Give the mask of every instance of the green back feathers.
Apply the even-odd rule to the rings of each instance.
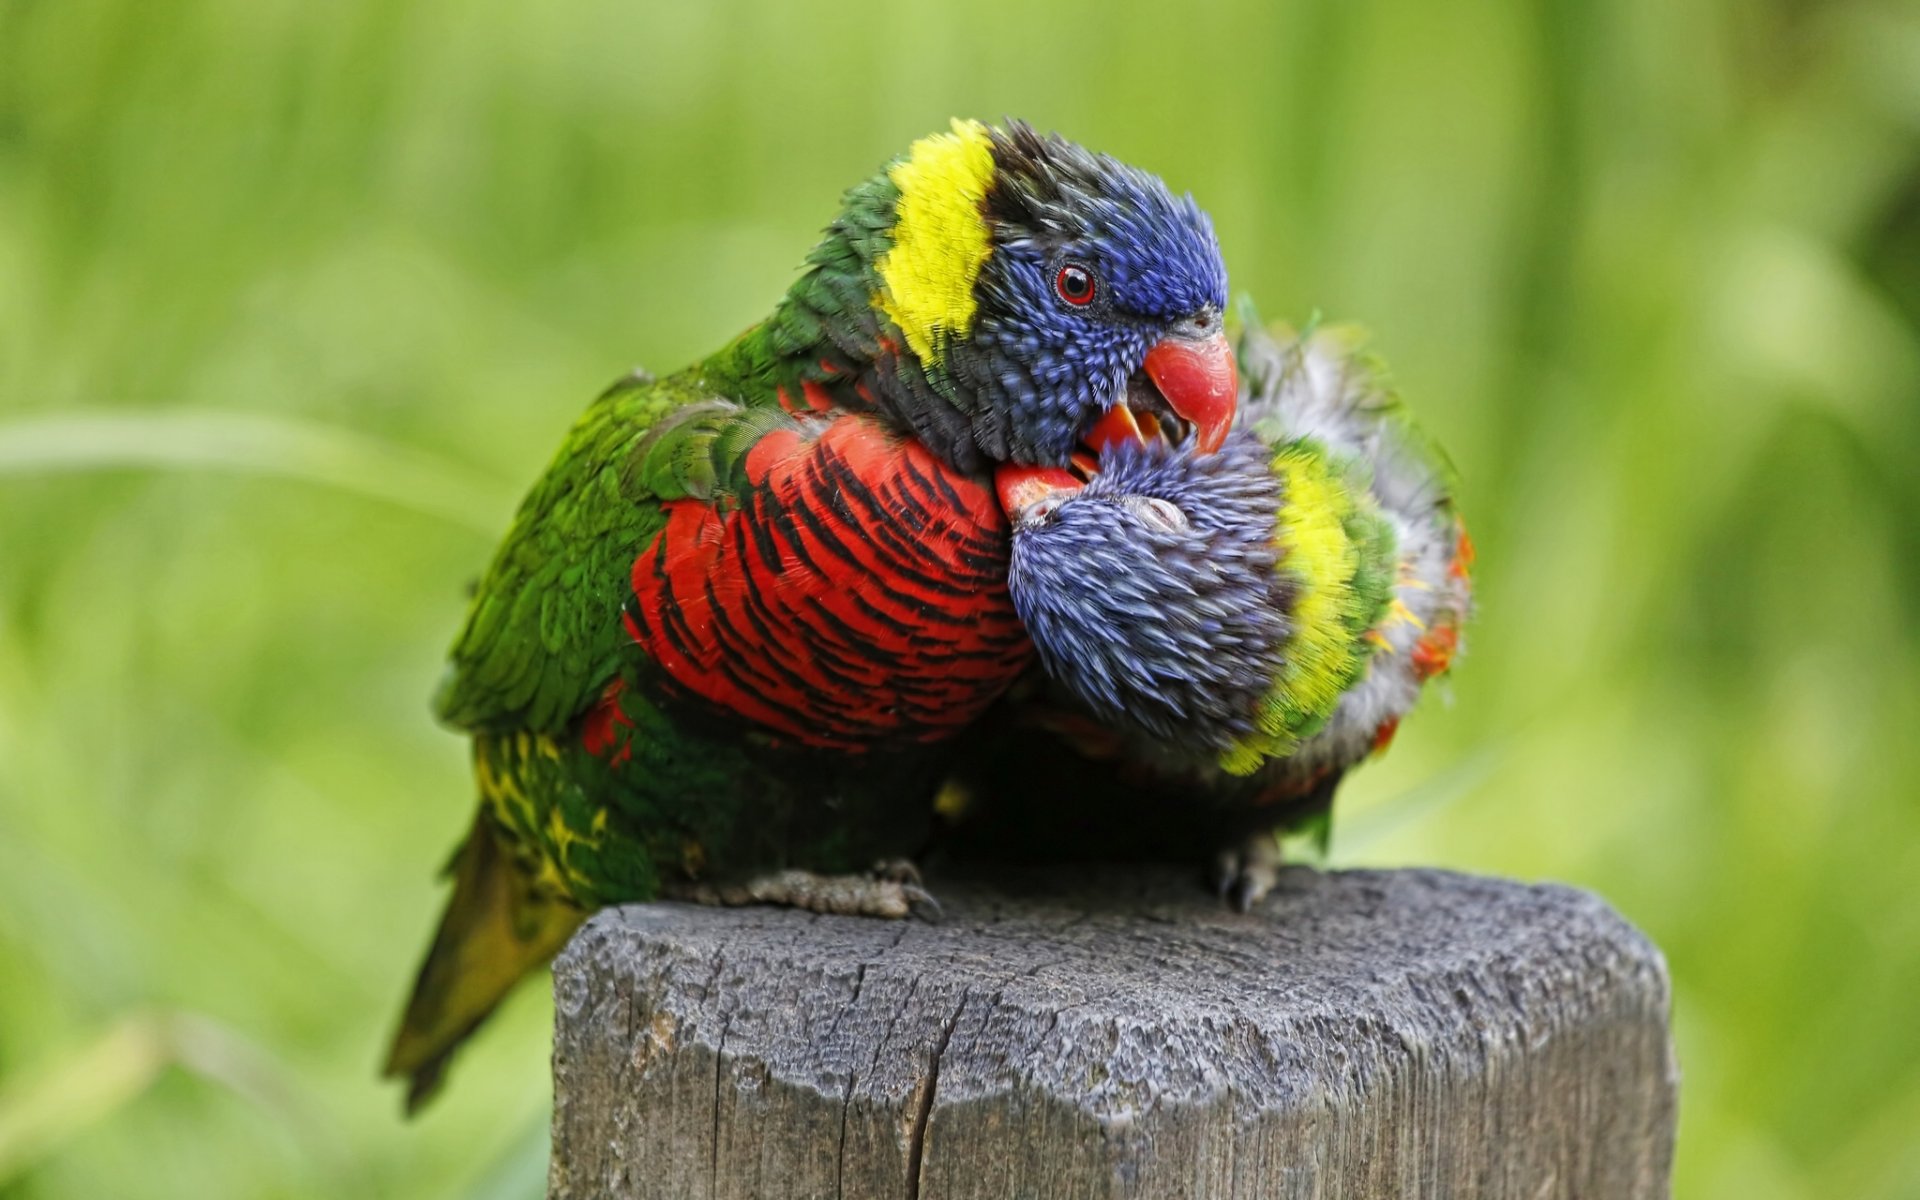
[[[846,192],[840,213],[807,259],[804,270],[770,318],[709,361],[717,385],[748,384],[741,390],[768,395],[777,387],[794,385],[793,370],[813,367],[816,347],[832,352],[880,335],[880,318],[904,341],[931,377],[937,377],[947,338],[969,331],[976,311],[975,282],[990,251],[989,230],[981,208],[996,172],[988,129],[978,122],[954,120],[951,131],[923,137],[880,173]],[[858,352],[869,356],[879,347],[865,344]]]
[[[634,444],[623,469],[627,494],[665,499],[688,498],[714,502],[724,511],[729,499],[747,489],[746,456],[767,434],[779,429],[797,427],[796,417],[777,407],[747,407],[728,400],[712,399],[687,404],[654,424]]]
[[[874,263],[892,247],[900,194],[888,176],[883,173],[852,188],[843,196],[843,209],[807,256],[801,273],[770,315],[702,362],[697,370],[706,389],[749,404],[774,405],[779,388],[796,388],[802,381],[819,377],[821,358],[868,357],[876,350],[877,314],[873,306],[879,283]]]
[[[617,616],[627,594],[632,563],[666,522],[659,501],[710,489],[715,471],[703,447],[681,449],[680,439],[711,431],[681,414],[703,412],[699,402],[710,399],[683,375],[657,382],[637,374],[603,393],[574,424],[552,464],[521,505],[512,526],[478,587],[433,704],[445,723],[470,730],[561,731],[594,700],[616,672],[628,638]]]

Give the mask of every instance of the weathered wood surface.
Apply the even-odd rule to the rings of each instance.
[[[1257,913],[1230,915],[1182,875],[1105,870],[1046,881],[934,882],[948,913],[940,925],[664,904],[602,912],[577,936],[556,967],[555,1112],[551,1195],[564,1198],[922,1197],[926,1200],[1098,1197],[1458,1197],[1478,1200],[1665,1197],[1674,1132],[1676,1073],[1668,1036],[1668,982],[1658,950],[1598,899],[1577,891],[1427,871],[1320,873],[1293,868]]]

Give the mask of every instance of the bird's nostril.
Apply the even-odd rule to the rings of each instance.
[[[1222,314],[1217,310],[1208,308],[1183,319],[1179,324],[1181,332],[1186,336],[1197,339],[1209,337],[1220,330],[1223,325]]]

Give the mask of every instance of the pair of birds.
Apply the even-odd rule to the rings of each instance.
[[[774,313],[713,355],[664,380],[635,372],[589,406],[525,501],[475,596],[435,704],[440,719],[471,734],[480,810],[449,868],[455,888],[392,1047],[386,1073],[408,1080],[410,1109],[432,1093],[454,1048],[598,906],[669,896],[901,917],[930,902],[907,862],[941,822],[952,840],[990,855],[1214,856],[1223,893],[1244,909],[1271,887],[1279,830],[1324,820],[1341,773],[1384,745],[1428,678],[1447,669],[1467,607],[1470,548],[1453,510],[1444,465],[1343,333],[1273,333],[1246,319],[1236,348],[1226,333],[1227,276],[1208,218],[1153,176],[1024,125],[955,121],[855,188]]]

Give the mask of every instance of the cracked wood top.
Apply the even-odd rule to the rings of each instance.
[[[1050,879],[1036,875],[931,883],[949,914],[939,925],[816,916],[782,909],[639,905],[600,914],[556,965],[555,1197],[1391,1196],[1405,1194],[1517,1197],[1665,1195],[1674,1107],[1665,968],[1656,949],[1600,901],[1584,892],[1434,872],[1287,872],[1274,896],[1247,917],[1224,912],[1183,874],[1109,868]]]

